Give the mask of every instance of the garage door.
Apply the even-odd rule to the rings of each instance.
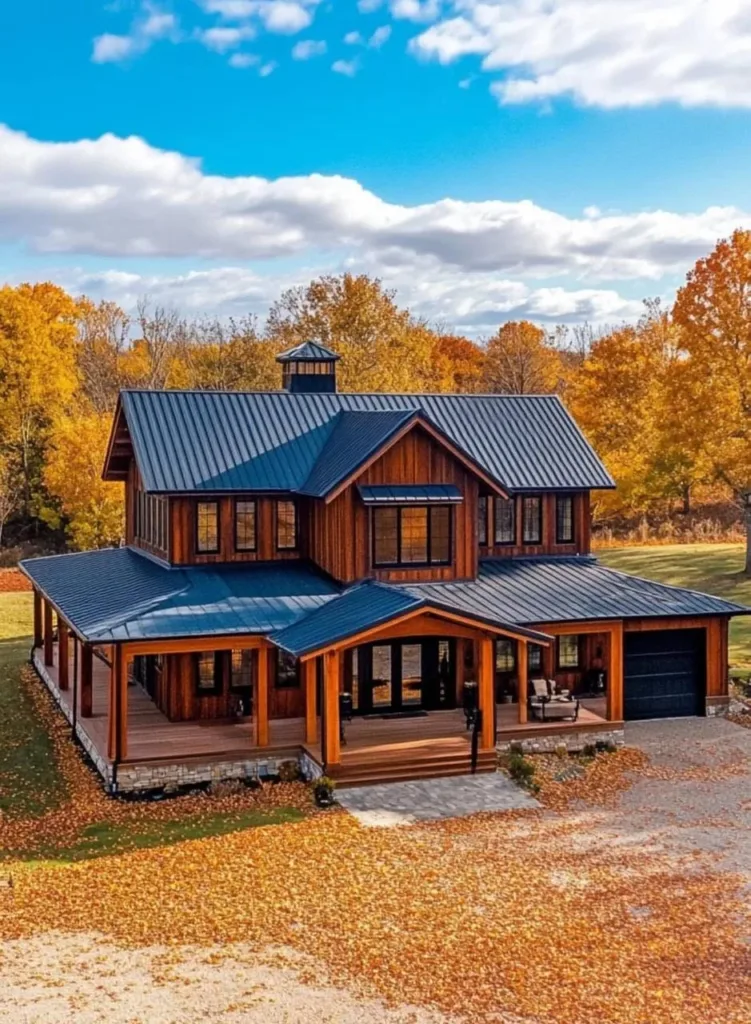
[[[624,689],[624,718],[629,720],[692,716],[704,713],[705,675],[705,632],[702,628],[681,630],[666,630],[625,633]]]

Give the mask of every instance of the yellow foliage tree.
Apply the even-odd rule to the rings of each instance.
[[[52,527],[64,526],[72,547],[79,549],[95,548],[118,544],[123,534],[123,521],[124,511],[122,485],[103,481],[102,473],[111,425],[111,414],[83,408],[57,419],[52,427],[51,441],[44,473],[44,481],[49,491],[59,502],[62,515],[59,519],[49,511],[45,517]]]
[[[484,389],[490,392],[519,395],[553,393],[559,390],[563,373],[563,365],[561,354],[550,342],[544,331],[528,321],[505,323],[487,343],[485,355],[483,381]]]

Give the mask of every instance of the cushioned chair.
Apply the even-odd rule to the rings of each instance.
[[[557,691],[555,681],[538,677],[529,680],[528,710],[531,717],[539,721],[549,721],[566,719],[577,720],[579,709],[579,701],[572,697],[569,690]]]

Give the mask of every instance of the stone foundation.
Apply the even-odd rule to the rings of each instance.
[[[202,784],[236,780],[243,781],[254,781],[277,776],[281,759],[265,758],[236,761],[218,761],[213,763],[192,765],[180,764],[152,765],[118,765],[113,793],[136,793],[154,790],[190,788]]]
[[[721,696],[719,697],[707,697],[705,704],[705,712],[707,717],[713,717],[724,716],[728,714],[730,710],[731,698],[728,696]]]
[[[563,731],[516,739],[503,740],[499,739],[496,746],[499,753],[506,753],[513,748],[526,754],[533,753],[554,753],[561,748],[570,753],[580,752],[585,746],[601,742],[610,743],[619,747],[624,745],[625,741],[623,729],[579,730],[574,729],[570,731]]]

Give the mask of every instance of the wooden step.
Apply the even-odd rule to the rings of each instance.
[[[336,777],[337,784],[343,788],[367,785],[373,785],[460,776],[472,774],[470,767],[461,768],[457,766],[449,767],[441,767],[437,766],[429,769],[392,769],[385,771],[372,771],[364,774],[358,773],[347,774],[343,777]],[[475,774],[487,774],[496,770],[495,764],[489,765],[478,765]]]
[[[332,777],[341,785],[373,784],[390,781],[401,781],[469,774],[471,773],[471,757],[465,754],[449,756],[413,757],[393,758],[373,763],[353,762],[337,766],[332,771]],[[494,751],[483,751],[478,756],[476,773],[495,771],[497,766],[497,758]]]

